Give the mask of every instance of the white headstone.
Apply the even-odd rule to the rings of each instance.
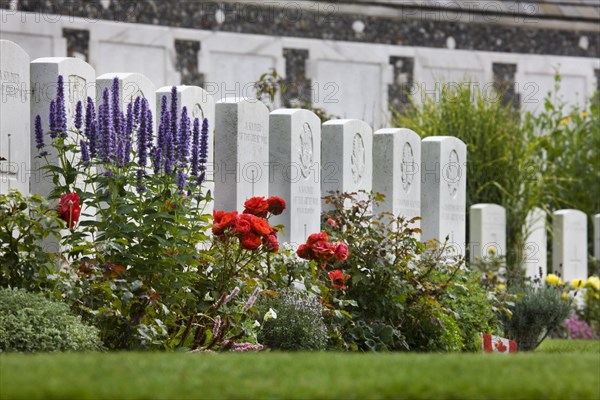
[[[267,196],[269,192],[269,110],[263,103],[255,99],[227,98],[216,103],[215,138],[215,167],[214,171],[215,191],[215,208],[219,210],[231,211],[236,210],[241,211],[246,200],[254,196]]]
[[[27,196],[29,192],[30,148],[30,100],[29,95],[30,89],[30,56],[20,47],[11,41],[0,40],[0,153],[0,194],[6,194],[11,189],[16,189]],[[35,141],[32,146],[35,150]]]
[[[321,158],[321,188],[322,196],[329,196],[333,192],[350,193],[362,190],[369,192],[372,190],[372,165],[373,132],[371,127],[363,121],[355,119],[341,119],[328,121],[322,125]],[[324,210],[331,209],[331,205],[327,205],[323,199],[322,204]],[[365,197],[359,194],[359,198]]]
[[[481,260],[494,256],[506,256],[506,212],[503,206],[495,204],[477,204],[470,207],[470,260],[472,264],[477,259]]]
[[[595,259],[597,264],[600,263],[600,214],[596,214],[593,219],[594,227],[594,240],[593,244],[594,256]]]
[[[182,107],[186,106],[192,127],[195,118],[199,118],[201,127],[205,117],[208,121],[209,136],[209,146],[207,167],[206,174],[206,180],[202,185],[203,194],[210,190],[214,198],[213,165],[214,156],[215,118],[215,102],[213,96],[200,87],[196,86],[181,85],[177,87],[177,98],[179,110],[178,121],[180,120]],[[160,121],[161,98],[166,95],[169,105],[171,100],[171,94],[172,86],[166,86],[156,90],[156,108],[155,119],[157,126]],[[212,214],[214,202],[210,201],[203,212]]]
[[[385,195],[385,200],[373,209],[377,215],[383,212],[391,213],[395,216],[403,216],[409,219],[421,215],[421,177],[420,173],[421,161],[421,139],[416,133],[409,129],[402,128],[378,129],[373,136],[373,191]],[[420,221],[416,221],[413,227],[420,227]]]
[[[33,121],[36,115],[40,115],[42,119],[42,126],[45,133],[49,130],[49,110],[50,102],[56,97],[57,81],[58,76],[62,75],[64,79],[65,102],[67,117],[67,126],[70,130],[74,129],[74,119],[76,103],[80,100],[85,108],[87,97],[95,98],[95,71],[89,64],[79,58],[52,57],[50,58],[41,58],[34,60],[31,64],[31,86],[33,93],[31,101],[31,124],[32,128],[31,139],[31,164],[36,173],[30,177],[31,187],[31,192],[47,196],[53,188],[52,180],[37,169],[45,162],[36,157],[38,152],[34,145]],[[52,151],[48,157],[49,163],[53,165],[58,164],[55,155]],[[46,145],[50,141],[46,134]]]
[[[443,243],[448,237],[448,243],[454,250],[454,254],[465,255],[466,209],[467,152],[465,143],[455,137],[445,136],[436,136],[423,139],[421,143],[422,166],[421,171],[421,214],[422,240],[425,241],[435,239]]]
[[[525,230],[526,237],[523,252],[523,265],[527,277],[532,278],[540,277],[540,269],[541,271],[541,280],[544,281],[547,274],[547,244],[546,221],[546,213],[541,208],[534,208],[528,214],[526,219]]]
[[[559,274],[565,282],[570,282],[575,279],[588,279],[587,242],[587,218],[586,214],[578,210],[570,209],[559,210],[554,212],[553,231],[554,234],[552,254],[553,258],[553,271]]]
[[[105,73],[96,78],[96,104],[100,104],[102,99],[102,94],[105,88],[111,89],[113,81],[115,77],[119,79],[120,87],[120,93],[121,105],[124,113],[126,113],[128,103],[134,102],[137,97],[146,98],[153,113],[155,123],[156,121],[156,98],[155,96],[156,88],[153,82],[144,75],[137,73]]]
[[[318,116],[310,111],[302,109],[280,109],[270,113],[269,130],[269,154],[270,158],[269,181],[270,195],[280,196],[286,201],[287,207],[281,215],[273,217],[271,221],[276,225],[280,224],[284,225],[284,233],[281,237],[282,241],[298,245],[303,244],[309,234],[320,231],[321,205],[320,166],[319,161],[321,157],[321,122]]]

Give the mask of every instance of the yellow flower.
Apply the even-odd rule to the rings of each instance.
[[[564,126],[568,124],[571,120],[571,117],[566,117],[562,119],[559,123],[560,126]]]
[[[497,286],[498,290],[504,290],[506,289],[506,285],[504,284],[498,284]]]
[[[581,279],[573,279],[571,283],[572,287],[575,289],[583,288],[585,286],[586,282],[585,280]]]
[[[494,248],[493,246],[488,249],[488,253],[491,255],[494,255],[496,252],[495,246]]]
[[[546,278],[546,283],[553,285],[559,285],[561,281],[561,280],[557,275],[553,274],[548,274]]]
[[[596,290],[596,291],[600,291],[600,278],[595,276],[592,276],[588,278],[587,282],[587,286],[588,286]]]
[[[581,117],[583,118],[587,118],[589,115],[589,113],[584,111],[585,112],[581,112]]]
[[[561,298],[564,300],[568,300],[568,294],[566,293],[562,293]]]

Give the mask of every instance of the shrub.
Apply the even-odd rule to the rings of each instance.
[[[66,304],[49,300],[40,293],[33,293],[20,289],[0,288],[0,351],[20,351],[25,352],[48,351],[94,351],[103,349],[96,328],[84,324],[78,316],[71,315]]]
[[[38,290],[42,287],[48,287],[50,283],[48,276],[54,272],[55,256],[45,248],[42,240],[48,237],[59,237],[59,227],[64,226],[57,213],[44,198],[38,195],[27,197],[12,189],[8,194],[0,194],[0,257],[0,287],[21,287],[30,290]]]
[[[324,350],[327,343],[327,329],[322,315],[321,306],[315,296],[308,293],[302,293],[292,289],[287,289],[279,293],[278,297],[269,298],[261,302],[260,309],[264,310],[264,315],[261,329],[258,335],[258,341],[272,349],[293,351]]]
[[[524,286],[512,288],[517,295],[517,299],[510,309],[512,316],[501,315],[506,337],[517,342],[520,350],[528,351],[536,349],[550,332],[558,328],[571,312],[572,300],[562,294],[560,288],[555,286]]]

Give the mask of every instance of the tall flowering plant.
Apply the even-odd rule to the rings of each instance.
[[[209,240],[207,233],[211,217],[205,211],[212,194],[202,186],[206,179],[210,121],[190,118],[187,108],[179,106],[175,86],[170,95],[161,97],[159,121],[156,128],[148,100],[140,97],[123,107],[118,78],[102,92],[100,104],[96,105],[91,97],[76,103],[71,128],[67,122],[64,78],[58,76],[56,97],[49,106],[48,130],[44,130],[41,116],[36,116],[34,122],[36,146],[39,158],[45,161],[43,168],[55,186],[49,197],[58,200],[58,213],[70,230],[62,238],[61,251],[65,266],[78,274],[78,283],[68,291],[77,306],[90,314],[103,329],[105,342],[112,347],[132,347],[142,344],[161,344],[187,309],[194,309],[201,294],[195,290],[204,273],[201,256],[196,249],[198,244]]]

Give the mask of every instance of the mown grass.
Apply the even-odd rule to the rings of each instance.
[[[320,399],[385,398],[467,399],[472,398],[504,399],[509,398],[600,399],[600,342],[547,341],[535,353],[510,355],[486,354],[413,354],[281,353],[230,354],[137,353],[32,354],[5,354],[0,356],[0,398],[45,399],[132,399],[245,398],[316,398]]]

